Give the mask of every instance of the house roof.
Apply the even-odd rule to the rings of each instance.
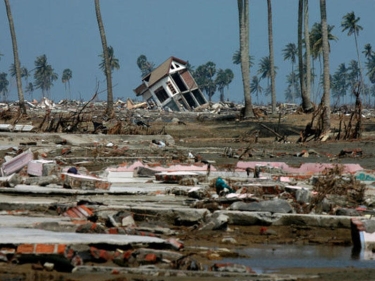
[[[169,58],[161,64],[149,74],[150,76],[149,80],[148,81],[148,87],[150,87],[164,77],[168,75],[170,70],[171,64],[174,60],[175,61],[186,66],[187,62],[175,57],[172,56]],[[144,81],[147,76],[146,76],[143,79]]]
[[[142,94],[147,88],[146,84],[143,82],[142,84],[137,87],[137,88],[133,90],[136,94],[136,96],[138,96]]]

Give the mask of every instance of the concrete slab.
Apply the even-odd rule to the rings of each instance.
[[[148,244],[148,243],[159,244],[167,244],[168,242],[163,239],[147,236],[125,235],[97,234],[75,233],[62,233],[37,229],[17,228],[0,228],[1,244],[52,244],[64,244],[68,245],[83,244],[99,244],[122,245],[126,245],[143,243]]]
[[[25,228],[36,227],[41,224],[44,223],[70,223],[71,219],[67,217],[49,217],[45,216],[41,217],[23,216],[5,215],[4,215],[0,215],[0,227],[10,228]],[[1,243],[3,239],[0,239],[0,243]]]
[[[25,166],[32,160],[33,160],[33,154],[31,150],[27,150],[8,161],[2,164],[1,168],[2,176],[6,176],[19,171],[20,170]]]
[[[164,193],[169,190],[176,188],[187,191],[192,187],[186,186],[181,186],[177,184],[165,184],[157,182],[149,183],[146,184],[142,182],[129,182],[125,183],[123,182],[121,183],[113,183],[109,190],[103,190],[99,189],[91,190],[66,189],[61,186],[55,186],[53,187],[49,186],[25,185],[23,184],[17,185],[13,188],[0,187],[0,194],[38,194],[42,196],[59,195],[101,195],[105,194],[110,195],[145,195],[153,193]],[[1,203],[1,196],[0,201]]]

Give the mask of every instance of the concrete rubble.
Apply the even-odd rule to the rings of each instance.
[[[0,262],[15,264],[41,264],[44,271],[79,272],[107,272],[113,274],[130,273],[165,276],[188,276],[245,277],[257,280],[274,280],[272,275],[261,275],[245,265],[215,261],[229,256],[236,257],[237,253],[229,249],[220,250],[209,249],[204,253],[190,246],[186,247],[180,237],[202,233],[225,233],[222,243],[235,245],[239,243],[230,234],[239,227],[256,226],[260,234],[270,237],[279,235],[272,227],[293,227],[293,231],[298,232],[305,228],[358,230],[353,237],[355,244],[373,252],[375,248],[374,238],[364,237],[364,233],[375,233],[375,227],[366,222],[375,202],[374,185],[375,173],[364,169],[358,164],[306,163],[299,166],[290,166],[284,162],[272,162],[240,160],[230,169],[219,168],[215,162],[186,156],[183,161],[177,161],[175,155],[182,153],[188,155],[188,151],[171,151],[167,148],[177,148],[175,141],[170,135],[158,135],[166,144],[165,149],[149,145],[155,136],[145,135],[114,135],[40,134],[32,133],[32,126],[11,127],[0,124],[0,130],[10,138],[21,136],[26,145],[1,148],[6,160],[1,165],[0,192]],[[218,193],[216,183],[219,177],[224,179],[233,191]],[[363,154],[362,150],[345,150],[338,157],[356,157]],[[58,110],[60,106],[44,100],[42,105],[33,105]],[[74,156],[79,149],[89,151],[86,156]],[[102,168],[93,172],[88,169],[99,162]],[[214,106],[214,112],[226,110],[224,106]],[[134,110],[144,106],[127,102]],[[294,110],[293,105],[284,105],[283,110]],[[297,276],[284,276],[286,280],[297,280]],[[295,157],[308,157],[307,152],[299,153]],[[232,152],[229,156],[235,158],[242,153]],[[138,149],[134,156],[124,152]],[[106,157],[94,155],[99,151]],[[229,157],[227,149],[222,157]],[[120,108],[127,103],[119,103]],[[340,241],[343,245],[349,241]]]

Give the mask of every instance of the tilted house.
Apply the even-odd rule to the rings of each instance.
[[[187,62],[175,57],[170,57],[150,73],[142,78],[142,84],[135,89],[136,96],[142,96],[143,100],[147,102],[150,108],[157,107],[165,109],[169,108],[174,111],[190,110],[206,103],[207,101],[194,79],[187,68]]]

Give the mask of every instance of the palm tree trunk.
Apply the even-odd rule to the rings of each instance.
[[[16,37],[13,19],[9,2],[9,0],[4,0],[6,8],[10,31],[12,42],[14,59],[14,63],[16,72],[16,80],[18,93],[19,103],[19,109],[20,107],[21,114],[25,115],[27,114],[24,100],[24,96],[22,87],[21,70],[19,58],[18,54],[18,50]]]
[[[107,106],[106,113],[109,117],[113,117],[114,112],[113,103],[112,81],[110,63],[106,38],[104,27],[101,15],[100,8],[99,0],[95,0],[95,6],[96,16],[98,24],[101,40],[102,44],[104,61],[105,61],[105,73],[107,85]]]
[[[250,83],[250,76],[249,53],[249,0],[237,0],[238,2],[239,23],[240,43],[240,50],[241,68],[244,93],[245,106],[244,111],[244,117],[254,117],[253,109],[251,100]]]
[[[299,0],[298,9],[298,59],[300,86],[301,90],[302,106],[303,110],[306,112],[310,111],[312,109],[312,105],[309,96],[306,91],[305,75],[304,71],[303,52],[303,45],[302,34],[303,28],[302,30],[303,24],[303,1],[305,0]]]
[[[275,73],[274,60],[273,39],[272,15],[272,5],[271,0],[267,0],[268,20],[268,33],[269,49],[270,63],[270,67],[271,75],[270,73],[271,85],[271,93],[272,113],[275,114],[276,112],[276,99],[275,78]]]
[[[306,94],[309,98],[311,102],[312,99],[311,88],[311,52],[310,48],[309,29],[309,2],[308,0],[304,0],[304,37],[305,41],[306,55],[305,59],[306,63]]]
[[[329,62],[329,53],[328,32],[327,25],[326,4],[326,0],[320,0],[321,26],[322,24],[322,37],[323,59],[323,94],[321,104],[323,108],[322,125],[322,134],[329,132],[330,128],[330,85]]]
[[[358,64],[360,73],[360,89],[363,89],[363,84],[364,82],[362,73],[362,69],[359,53],[357,37],[357,34],[354,32],[355,43],[356,47],[357,56],[358,60]]]

